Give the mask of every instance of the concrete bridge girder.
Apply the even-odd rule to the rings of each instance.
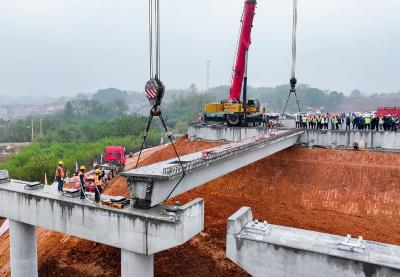
[[[128,179],[128,183],[132,196],[139,200],[147,199],[147,206],[152,207],[164,202],[169,194],[173,191],[170,197],[176,196],[227,174],[294,145],[303,131],[285,131],[280,134],[270,137],[266,136],[269,140],[263,144],[262,140],[255,146],[245,150],[246,144],[236,144],[224,152],[240,150],[240,153],[232,152],[234,154],[209,162],[205,162],[195,169],[187,171],[184,177],[175,190],[173,190],[182,174],[180,172],[174,175],[164,175],[164,171],[173,165],[176,166],[177,160],[173,159],[123,173]],[[194,161],[200,161],[200,157],[202,156],[202,152],[197,152],[180,158],[184,163]],[[249,144],[253,142],[249,140]]]
[[[361,276],[376,276],[389,277],[400,276],[400,247],[398,246],[357,239],[274,225],[254,220],[250,208],[243,207],[228,219],[227,234],[227,245],[226,249],[227,257],[240,266],[253,276],[267,276],[282,277],[286,276],[313,277],[322,276],[331,277],[342,276],[346,277]]]

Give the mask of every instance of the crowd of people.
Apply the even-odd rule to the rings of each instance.
[[[296,128],[318,129],[347,130],[358,130],[395,131],[400,130],[400,118],[397,116],[393,116],[389,114],[385,116],[380,117],[374,114],[370,115],[354,114],[299,114],[295,116]]]

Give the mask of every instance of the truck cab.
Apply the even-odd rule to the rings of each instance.
[[[100,165],[99,164],[99,168],[108,172],[110,172],[111,177],[113,177],[124,169],[126,164],[126,157],[125,148],[121,146],[109,146],[105,148],[105,153],[104,157],[105,159],[105,163]]]
[[[126,163],[125,148],[120,146],[107,146],[105,150],[105,161],[108,163],[110,163],[122,166],[124,167]]]

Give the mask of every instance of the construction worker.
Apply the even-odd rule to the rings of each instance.
[[[95,177],[95,202],[100,202],[101,195],[102,191],[102,184],[101,175],[101,171],[100,169],[96,169],[95,172],[96,176]]]
[[[336,116],[333,116],[331,121],[332,129],[333,130],[337,130],[338,120]]]
[[[365,119],[365,129],[371,130],[371,118],[368,116],[366,116]]]
[[[310,119],[311,125],[311,129],[313,129],[313,130],[317,128],[318,126],[318,120],[317,116],[312,116],[311,121]]]
[[[374,132],[375,129],[378,130],[378,125],[379,121],[378,116],[377,118],[375,114],[373,114],[371,121],[371,130],[373,130]]]
[[[329,129],[329,117],[330,116],[326,115],[324,117],[324,129]]]
[[[307,128],[307,117],[308,116],[304,115],[302,117],[302,126],[303,128]]]
[[[78,175],[80,180],[81,190],[80,195],[80,199],[85,199],[85,179],[84,181],[86,167],[84,166],[80,166],[80,169]]]
[[[263,120],[262,118],[263,124],[262,122],[263,126],[267,127],[269,122],[269,117],[267,113],[263,113]]]
[[[199,126],[200,125],[204,124],[203,123],[203,114],[202,113],[198,113],[198,117],[197,118]]]
[[[322,116],[320,115],[318,115],[316,119],[317,123],[317,129],[322,129]]]
[[[365,128],[365,118],[362,116],[360,116],[359,119],[359,130],[364,130]]]
[[[61,161],[60,160],[56,169],[56,180],[58,184],[58,192],[61,193],[63,192],[64,177],[65,177],[64,163]]]
[[[351,119],[350,114],[346,117],[346,130],[350,130],[351,123]]]
[[[297,115],[296,116],[295,120],[296,124],[296,128],[300,128],[301,126],[301,115],[299,114]]]

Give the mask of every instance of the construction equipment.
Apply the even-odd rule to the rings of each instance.
[[[376,112],[376,116],[381,117],[387,116],[390,115],[396,117],[400,116],[400,107],[379,107]]]
[[[113,196],[106,200],[103,200],[101,203],[102,205],[114,208],[121,209],[130,204],[130,200],[125,197],[121,196]]]
[[[299,114],[301,111],[300,106],[297,94],[296,88],[297,82],[296,73],[297,51],[297,15],[298,17],[297,8],[297,0],[293,0],[293,19],[292,40],[292,64],[291,71],[290,88],[287,99],[284,109],[282,113],[281,120],[284,117],[290,98],[291,95],[294,94],[296,99]]]
[[[79,197],[80,195],[80,190],[75,188],[70,188],[68,189],[64,189],[62,195],[71,198]]]
[[[252,125],[254,126],[262,122],[262,115],[260,112],[260,104],[258,99],[251,99],[247,100],[247,77],[248,53],[251,42],[251,33],[257,0],[246,0],[242,16],[240,35],[237,48],[235,63],[232,74],[232,78],[228,100],[223,100],[219,103],[213,103],[205,104],[204,111],[205,112],[204,119],[207,122],[221,122],[226,123],[230,126],[247,126]],[[242,87],[243,89],[242,100],[241,97]]]
[[[150,114],[139,153],[135,168],[138,167],[142,152],[145,146],[147,135],[154,117],[159,117],[160,120],[165,131],[165,134],[168,138],[174,150],[175,154],[182,169],[182,175],[168,196],[165,201],[169,199],[169,198],[181,182],[185,175],[182,162],[174,144],[172,137],[172,132],[169,131],[162,115],[160,107],[165,90],[164,86],[160,79],[160,9],[159,0],[149,0],[149,48],[150,80],[146,83],[145,90],[146,97],[147,97],[151,106]],[[143,204],[139,201],[133,205],[140,206]],[[155,66],[155,72],[152,70]],[[154,39],[155,44],[152,43]]]
[[[105,148],[104,159],[105,157],[105,163],[96,165],[94,169],[100,169],[105,171],[106,175],[112,178],[124,169],[126,164],[126,157],[125,148],[121,146],[109,146]]]
[[[159,0],[149,0],[149,63],[150,67],[149,68],[150,80],[146,83],[145,88],[145,94],[148,99],[151,106],[151,116],[161,116],[161,111],[159,110],[165,90],[165,86],[163,84],[160,79],[160,7]],[[153,45],[153,40],[155,42]]]

